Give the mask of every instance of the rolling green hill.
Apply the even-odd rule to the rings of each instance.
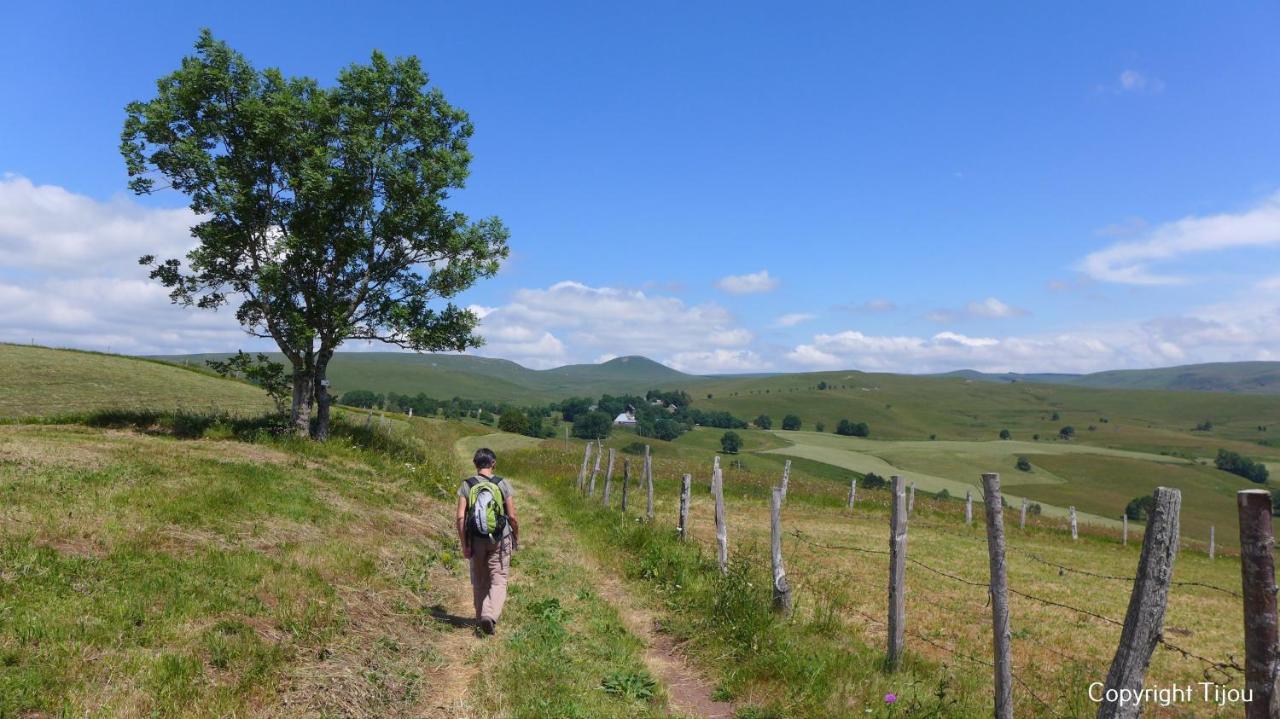
[[[1038,373],[1030,374],[1008,373],[992,374],[966,370],[940,375],[1002,382],[1024,382],[1066,384],[1085,387],[1123,389],[1156,389],[1186,391],[1203,391],[1274,395],[1280,393],[1280,362],[1231,362],[1201,364],[1139,370],[1114,370],[1083,375]]]
[[[596,395],[604,393],[642,393],[652,388],[682,386],[698,379],[643,357],[621,357],[599,364],[569,365],[547,370],[533,370],[507,360],[452,354],[415,354],[395,352],[342,352],[335,355],[328,374],[336,393],[360,388],[381,393],[393,392],[411,395],[422,393],[435,398],[446,399],[458,396],[470,399],[527,404],[550,402],[571,396]],[[222,354],[160,356],[149,358],[204,368],[206,360],[227,356]],[[283,360],[279,354],[272,354],[277,361]]]
[[[263,391],[245,383],[224,379],[210,373],[180,368],[163,363],[114,355],[0,343],[0,418],[43,417],[101,409],[214,410],[243,414],[256,414],[267,411],[272,406]]]

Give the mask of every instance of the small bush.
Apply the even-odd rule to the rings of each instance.
[[[802,423],[801,419],[797,415],[789,414],[784,417],[781,425],[783,430],[796,431],[801,429]]]
[[[1002,429],[999,434],[999,439],[1003,440],[1007,440],[1011,439],[1011,432],[1007,429]]]
[[[653,697],[657,682],[646,672],[642,671],[612,672],[601,681],[601,686],[604,691],[612,695],[624,697],[631,700],[647,700]]]
[[[729,431],[724,433],[721,438],[721,446],[723,451],[728,454],[737,454],[742,446],[742,438],[735,432]]]
[[[1015,466],[1018,470],[1026,472],[1032,471],[1032,466],[1028,458],[1024,456],[1018,456]]]

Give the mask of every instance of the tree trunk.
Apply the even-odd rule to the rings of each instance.
[[[327,366],[333,355],[333,349],[322,348],[316,359],[315,368],[313,373],[314,381],[314,392],[316,411],[316,421],[312,438],[318,441],[324,441],[328,439],[330,434],[330,409],[332,402],[332,396],[328,391]]]
[[[310,436],[310,425],[314,395],[312,358],[308,356],[302,361],[294,363],[293,372],[293,387],[291,407],[291,422],[295,434],[302,437]]]

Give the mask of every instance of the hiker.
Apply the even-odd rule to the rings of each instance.
[[[477,627],[485,635],[493,634],[506,598],[508,572],[511,554],[518,546],[518,525],[513,498],[514,490],[508,480],[495,475],[496,455],[490,448],[481,448],[476,451],[472,460],[477,472],[462,483],[458,490],[457,527],[463,555],[469,562]]]

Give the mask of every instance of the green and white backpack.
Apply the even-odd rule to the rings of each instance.
[[[466,479],[467,490],[467,528],[469,536],[483,536],[496,543],[504,537],[508,519],[505,512],[505,499],[499,484],[503,479],[496,476],[489,478],[479,475]]]

